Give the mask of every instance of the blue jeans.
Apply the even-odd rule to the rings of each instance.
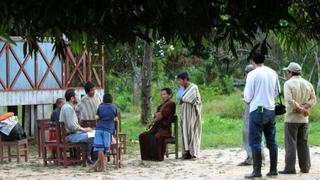
[[[279,149],[275,139],[276,133],[276,127],[275,114],[274,110],[271,110],[263,109],[263,111],[256,110],[250,113],[249,132],[249,141],[252,151],[261,151],[262,133],[264,133],[266,141],[267,147],[270,151]]]
[[[108,153],[110,152],[109,147],[110,149],[111,139],[111,133],[110,133],[107,131],[100,130],[96,130],[95,132],[94,145],[94,151],[105,151],[103,152]]]
[[[87,157],[89,157],[91,152],[93,140],[93,138],[89,138],[87,133],[83,132],[76,132],[78,133],[71,134],[66,137],[66,139],[68,142],[69,143],[85,143],[87,144],[86,149]]]
[[[250,119],[250,114],[249,109],[250,109],[249,105],[247,105],[244,112],[244,116],[243,133],[243,145],[245,150],[247,154],[247,157],[245,161],[248,163],[252,163],[252,150],[250,146],[249,139],[249,135],[250,129],[249,125]],[[263,163],[265,159],[264,152],[264,146],[263,142],[261,142],[261,146],[262,152],[261,150],[262,157]]]

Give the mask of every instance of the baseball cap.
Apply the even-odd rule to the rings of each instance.
[[[247,65],[245,68],[245,72],[247,72],[247,73],[255,69],[253,65]]]
[[[288,67],[283,68],[284,71],[288,71],[296,73],[301,73],[302,69],[301,67],[298,63],[292,62],[288,65]]]

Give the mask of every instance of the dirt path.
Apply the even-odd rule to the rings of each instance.
[[[244,159],[244,152],[239,148],[229,148],[227,149],[213,149],[203,150],[200,158],[196,160],[186,161],[173,159],[173,155],[164,161],[162,162],[157,162],[141,161],[138,152],[133,155],[124,157],[122,168],[117,171],[109,162],[107,172],[103,173],[98,173],[92,172],[92,167],[83,168],[79,166],[71,166],[67,168],[59,167],[52,165],[44,167],[41,160],[35,156],[31,157],[30,162],[18,164],[16,162],[0,164],[0,179],[43,179],[47,180],[56,179],[75,179],[79,180],[84,179],[88,180],[91,179],[97,180],[104,179],[123,179],[127,180],[135,179],[139,180],[144,179],[152,180],[161,179],[189,179],[234,180],[243,179],[244,175],[250,173],[252,169],[252,166],[244,167],[235,166]],[[284,175],[280,175],[275,179],[306,180],[313,180],[320,179],[320,147],[311,147],[311,153],[312,167],[309,174]],[[280,149],[279,157],[279,161],[278,165],[280,170],[284,167],[284,151]],[[266,166],[262,168],[263,175],[263,179],[268,179],[264,176],[268,172],[269,166],[268,160]],[[297,165],[297,170],[299,173],[299,169]]]

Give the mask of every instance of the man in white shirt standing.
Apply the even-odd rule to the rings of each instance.
[[[249,142],[249,122],[250,108],[249,104],[246,103],[246,106],[243,114],[244,118],[243,129],[243,145],[247,155],[247,157],[244,161],[237,165],[241,166],[253,165],[252,155],[252,151]],[[249,73],[255,69],[253,65],[250,64],[245,67],[244,74],[245,79],[246,79]],[[263,142],[262,141],[261,146],[262,160],[262,164],[266,164],[263,162],[265,161],[264,150]],[[242,95],[243,97],[243,94]]]
[[[274,176],[278,175],[277,169],[278,147],[277,143],[275,138],[276,134],[275,105],[275,99],[278,95],[280,91],[280,87],[277,73],[272,69],[264,65],[265,58],[264,55],[258,53],[252,56],[252,65],[256,68],[249,73],[247,77],[246,84],[244,92],[244,101],[250,105],[249,130],[249,142],[252,150],[253,164],[253,171],[250,175],[244,176],[247,178],[261,177],[261,168],[262,162],[261,149],[262,133],[264,133],[266,140],[267,148],[269,149],[270,159],[270,170],[267,176]]]

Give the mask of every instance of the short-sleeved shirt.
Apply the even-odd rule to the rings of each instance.
[[[115,128],[114,121],[115,118],[117,114],[117,108],[114,104],[108,103],[103,103],[101,104],[100,104],[97,111],[97,116],[98,114],[99,118],[97,125],[96,130],[100,130],[107,131],[111,133],[113,133]]]
[[[180,101],[181,100],[185,90],[186,89],[182,86],[181,85],[176,95],[177,102],[178,101]]]
[[[280,90],[280,86],[277,73],[272,69],[266,66],[261,66],[263,67],[258,67],[254,70],[249,73],[247,77],[246,82],[244,93],[244,100],[248,103],[250,104],[250,112],[251,112],[255,110],[260,106],[261,106],[269,110],[274,110],[275,106],[275,97],[279,95]]]

